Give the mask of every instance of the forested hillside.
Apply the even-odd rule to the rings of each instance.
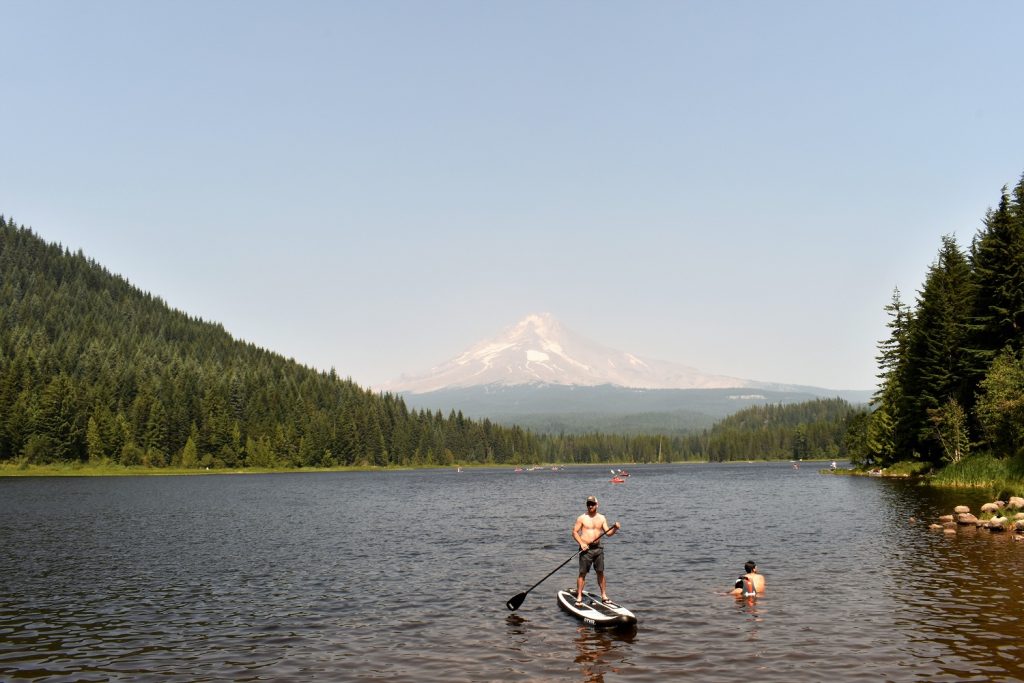
[[[592,434],[539,436],[525,430],[467,418],[460,413],[408,409],[400,397],[370,392],[332,372],[319,372],[274,353],[232,338],[223,327],[174,310],[158,297],[143,292],[80,253],[73,253],[0,216],[0,460],[24,463],[89,462],[160,467],[314,467],[348,465],[439,465],[457,463],[644,462],[834,454],[837,447],[820,425],[822,400],[796,406],[752,408],[699,436],[677,436]]]
[[[724,419],[705,432],[684,438],[678,447],[683,458],[714,461],[757,459],[845,458],[844,436],[850,420],[861,412],[844,400],[838,399],[819,399],[798,404],[753,406]]]
[[[88,460],[156,466],[312,466],[434,463],[492,458],[500,461],[539,450],[529,433],[437,413],[409,412],[400,399],[374,394],[332,373],[318,372],[263,349],[233,339],[220,325],[205,322],[169,308],[160,298],[142,292],[79,253],[71,253],[0,217],[0,459],[16,459],[33,463]]]
[[[941,246],[913,306],[905,305],[897,289],[888,307],[890,336],[879,344],[880,390],[873,400],[874,411],[860,415],[852,425],[848,440],[853,456],[865,465],[887,465],[900,460],[916,460],[932,465],[958,462],[973,450],[1003,457],[1019,455],[1024,447],[1024,215],[1024,177],[1010,193],[1004,186],[996,209],[989,211],[966,253],[950,235],[942,238]]]

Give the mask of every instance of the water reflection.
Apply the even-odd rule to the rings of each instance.
[[[606,675],[620,673],[628,661],[630,650],[629,646],[635,641],[637,631],[635,626],[622,630],[595,630],[586,626],[579,626],[575,642],[577,653],[574,662],[578,665],[582,680],[588,683],[604,683]]]
[[[989,499],[983,491],[934,489],[897,481],[879,481],[879,490],[886,504],[882,510],[886,528],[879,534],[892,564],[891,579],[885,591],[894,604],[893,627],[902,637],[901,658],[912,661],[919,670],[932,672],[920,679],[962,681],[1024,680],[1024,646],[1017,635],[1019,621],[1024,618],[1024,591],[1017,577],[1024,555],[1024,548],[1011,540],[1011,534],[992,533],[972,526],[958,527],[955,534],[931,531],[926,526],[961,503],[976,509]]]
[[[507,616],[506,620],[509,626],[509,634],[520,634],[525,633],[525,626],[528,622],[528,620],[516,614],[511,614]]]
[[[735,602],[737,610],[744,617],[744,621],[748,624],[747,633],[747,638],[750,642],[758,640],[759,627],[763,620],[762,611],[762,604],[758,602],[767,599],[763,597],[753,597],[731,596]]]

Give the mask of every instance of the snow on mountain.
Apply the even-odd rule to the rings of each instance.
[[[384,388],[392,392],[426,393],[442,389],[497,384],[505,385],[542,384],[577,386],[612,385],[631,388],[666,389],[701,389],[763,386],[758,382],[704,373],[693,368],[669,362],[641,358],[632,354],[607,348],[569,331],[547,313],[530,315],[507,329],[498,337],[480,342],[458,356],[418,376],[402,376]]]

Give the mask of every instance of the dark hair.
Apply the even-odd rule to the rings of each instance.
[[[749,573],[756,568],[756,563],[752,560],[745,563],[744,567],[745,573]]]

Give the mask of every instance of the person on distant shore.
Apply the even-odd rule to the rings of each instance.
[[[576,519],[572,533],[574,540],[579,544],[581,551],[579,558],[579,572],[577,580],[576,607],[582,606],[585,577],[592,565],[595,570],[601,594],[601,600],[607,604],[612,604],[607,595],[604,567],[604,554],[600,539],[603,531],[606,536],[614,535],[621,526],[618,521],[610,528],[604,515],[598,512],[598,502],[595,496],[589,496],[586,500],[587,511]]]
[[[756,563],[752,560],[745,563],[744,568],[745,574],[739,577],[730,593],[738,597],[751,598],[763,594],[765,590],[765,578],[757,572]]]
[[[836,471],[837,469],[837,462],[833,460],[831,463],[831,471]]]

